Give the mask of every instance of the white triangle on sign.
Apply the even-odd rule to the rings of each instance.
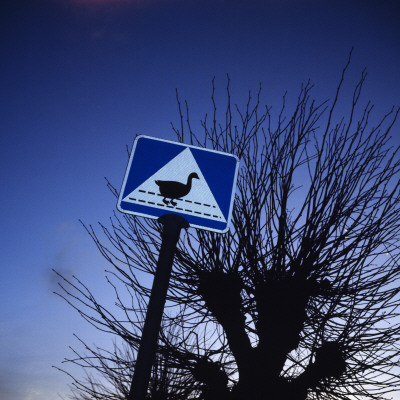
[[[181,213],[222,222],[227,222],[212,193],[200,169],[189,148],[187,148],[180,153],[125,197],[123,201],[166,210],[173,210]],[[181,198],[173,199],[173,202],[178,204],[173,205],[170,198],[165,198],[160,193],[160,189],[155,181],[173,181],[188,185],[188,176],[193,172],[197,174],[200,179],[193,179],[189,193]]]

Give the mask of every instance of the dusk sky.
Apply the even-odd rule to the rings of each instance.
[[[370,99],[376,106],[374,115],[382,115],[394,105],[400,105],[400,2],[381,0],[338,1],[316,0],[212,0],[4,0],[1,6],[1,56],[0,71],[1,93],[1,206],[0,333],[0,400],[52,400],[67,396],[71,379],[51,367],[72,354],[68,347],[77,345],[74,333],[91,343],[111,346],[112,338],[98,333],[53,292],[58,284],[53,268],[68,276],[75,274],[112,304],[112,293],[105,286],[104,271],[107,266],[78,220],[94,225],[99,221],[106,223],[116,208],[116,200],[105,186],[105,175],[117,188],[121,185],[127,162],[126,146],[131,147],[136,133],[174,140],[170,122],[178,123],[175,89],[188,100],[194,125],[210,108],[211,80],[215,76],[218,100],[225,97],[226,73],[230,75],[233,101],[245,105],[248,89],[256,92],[259,84],[263,87],[263,101],[272,106],[272,115],[279,110],[283,93],[287,90],[289,98],[295,98],[302,83],[310,79],[315,84],[314,95],[319,100],[332,98],[350,49],[354,46],[353,58],[345,84],[349,90],[353,87],[365,67],[368,73],[362,103]],[[393,130],[394,144],[400,144],[400,127],[398,123]],[[343,105],[349,105],[349,98],[344,97]]]

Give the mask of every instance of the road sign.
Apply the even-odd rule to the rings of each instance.
[[[165,214],[178,214],[185,218],[192,227],[226,233],[231,216],[239,162],[238,158],[234,155],[217,151],[146,136],[138,136],[135,140],[119,197],[117,207],[122,212],[153,218],[157,218]]]

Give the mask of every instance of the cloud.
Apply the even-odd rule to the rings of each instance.
[[[53,268],[62,275],[69,279],[74,275],[77,275],[85,269],[86,264],[90,263],[90,256],[95,250],[92,241],[80,225],[68,221],[59,224],[53,228],[53,236],[49,244],[53,249],[51,258],[45,267],[44,272],[46,277],[46,281],[50,284],[51,291],[57,290],[60,279],[57,274],[53,272]]]
[[[45,288],[47,294],[52,296],[53,291],[59,292],[59,283],[63,281],[53,270],[55,270],[64,277],[69,280],[76,276],[84,281],[89,277],[103,277],[103,270],[109,267],[108,263],[100,253],[88,234],[78,222],[65,221],[52,228],[51,232],[51,236],[48,240],[48,245],[51,250],[49,257],[43,266],[41,280]]]
[[[19,371],[10,370],[10,364],[4,365],[6,364],[0,361],[0,398],[5,400],[18,399],[23,399],[26,394],[25,389],[21,383],[21,376],[17,376],[16,373],[17,371],[19,374]],[[15,362],[12,363],[15,364]]]

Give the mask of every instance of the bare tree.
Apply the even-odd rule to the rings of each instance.
[[[399,149],[391,146],[390,132],[400,110],[394,108],[373,125],[372,104],[360,107],[360,95],[366,76],[364,71],[355,87],[347,117],[338,117],[338,106],[349,57],[332,101],[318,103],[311,98],[312,84],[302,85],[295,107],[290,113],[284,95],[282,107],[274,119],[269,107],[261,107],[261,87],[254,99],[250,93],[244,109],[231,104],[229,77],[225,112],[219,124],[213,81],[212,112],[203,119],[200,133],[191,126],[188,104],[178,101],[180,125],[172,127],[180,141],[237,154],[241,161],[231,227],[225,235],[188,228],[179,243],[158,348],[158,360],[155,364],[149,398],[182,399],[291,399],[382,399],[400,387],[399,361],[400,357],[399,234],[400,216]],[[93,325],[122,339],[128,345],[123,358],[118,351],[106,354],[92,351],[71,361],[89,363],[93,355],[99,364],[93,369],[113,376],[112,385],[121,397],[101,396],[89,398],[124,398],[138,345],[149,288],[139,278],[140,274],[153,275],[160,246],[160,227],[156,221],[115,214],[110,227],[100,224],[103,237],[90,226],[86,228],[100,251],[113,268],[109,273],[120,313],[104,308],[81,282],[64,280],[61,295]],[[106,360],[118,364],[118,369],[112,369]],[[122,299],[123,289],[129,295]]]
[[[69,297],[59,294],[91,324],[103,331],[116,334],[112,350],[108,350],[97,346],[89,346],[80,338],[76,334],[75,336],[84,349],[84,354],[71,347],[74,357],[65,359],[63,363],[72,363],[82,368],[85,372],[85,378],[76,378],[68,371],[59,367],[54,367],[69,376],[72,380],[72,400],[106,399],[111,400],[123,400],[128,398],[129,389],[132,378],[136,354],[140,339],[140,334],[145,316],[145,306],[135,294],[135,308],[133,309],[123,306],[116,287],[107,277],[109,284],[114,288],[118,301],[115,305],[122,309],[124,313],[132,310],[135,315],[135,319],[138,323],[138,328],[132,327],[128,337],[124,336],[121,329],[116,331],[111,328],[112,321],[116,322],[115,316],[111,314],[96,301],[91,291],[75,275],[71,281],[67,279],[55,271],[62,282],[60,286]],[[192,392],[196,392],[196,384],[190,375],[183,376],[182,371],[179,365],[172,366],[169,354],[164,352],[156,355],[149,390],[150,398],[156,400],[173,400],[188,399]],[[168,343],[175,344],[176,330],[174,325],[167,326],[162,324],[162,334],[168,336]],[[86,312],[85,307],[98,314],[108,322],[104,323],[95,317]],[[78,301],[80,308],[75,306],[70,299]]]

